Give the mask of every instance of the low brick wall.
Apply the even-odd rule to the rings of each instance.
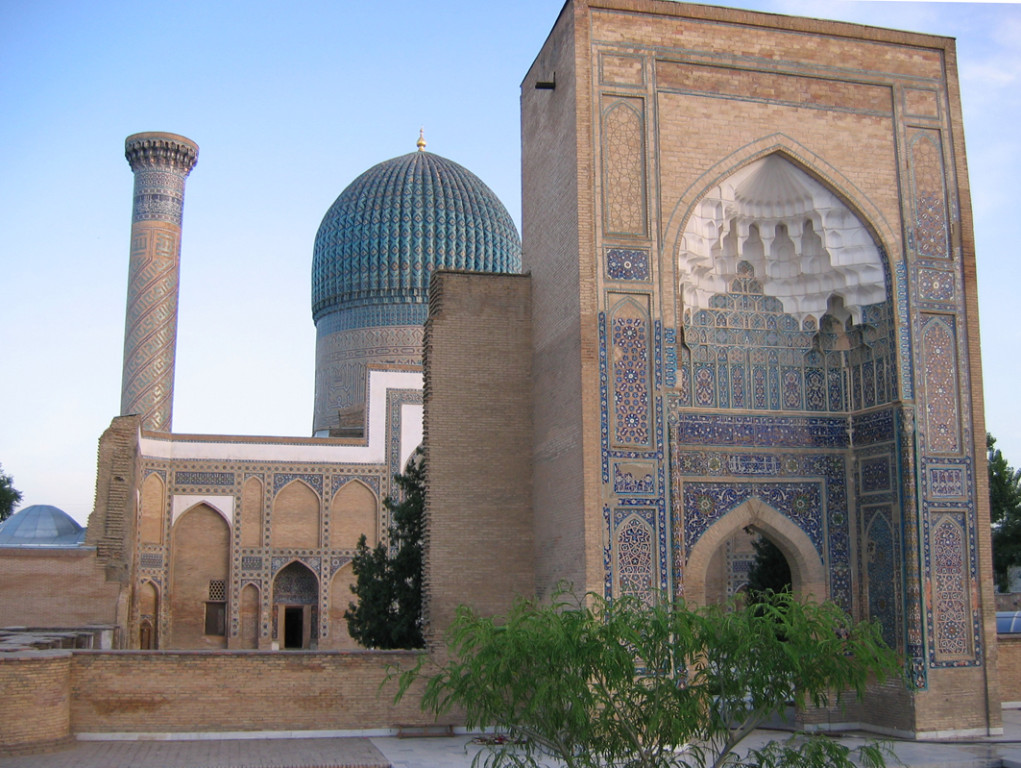
[[[15,753],[58,743],[70,738],[70,673],[72,662],[72,652],[67,650],[48,650],[0,654],[0,751],[0,755]]]
[[[1011,702],[1021,702],[1021,635],[1002,635],[997,635],[999,688],[1001,698],[1004,703]]]
[[[432,724],[435,718],[420,711],[418,696],[410,694],[399,704],[393,704],[396,682],[384,684],[389,664],[410,668],[418,658],[411,652],[373,652],[147,651],[81,652],[74,652],[71,676],[71,729],[74,733],[263,731],[358,730]]]

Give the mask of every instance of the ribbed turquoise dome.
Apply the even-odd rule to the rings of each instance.
[[[418,151],[380,163],[362,174],[343,191],[325,215],[315,239],[312,272],[312,311],[315,322],[331,312],[375,305],[424,304],[427,300],[429,274],[437,269],[519,273],[522,251],[516,227],[499,198],[475,175],[455,162],[425,151]]]

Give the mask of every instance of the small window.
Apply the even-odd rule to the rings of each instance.
[[[226,600],[226,582],[222,579],[209,581],[208,598],[210,601],[223,602]]]
[[[225,626],[226,602],[205,602],[205,627],[204,634],[212,636],[225,636]]]

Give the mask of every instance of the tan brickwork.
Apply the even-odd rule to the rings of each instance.
[[[953,667],[949,662],[965,655],[950,639],[940,647],[941,624],[925,631],[935,587],[928,560],[904,563],[912,642],[924,647],[914,662],[924,668],[920,690],[879,687],[861,716],[865,723],[906,733],[986,733],[999,727],[994,606],[992,601],[973,235],[953,39],[831,22],[651,0],[573,0],[568,3],[522,84],[523,263],[533,276],[535,355],[535,489],[537,582],[541,591],[564,574],[596,591],[604,589],[604,513],[619,503],[612,484],[600,478],[599,417],[609,407],[598,400],[597,329],[622,301],[649,302],[651,320],[682,335],[677,249],[691,210],[707,191],[750,162],[775,152],[824,183],[859,217],[890,261],[913,281],[918,251],[903,235],[916,229],[908,139],[924,129],[936,156],[934,190],[945,189],[948,214],[959,201],[959,221],[951,223],[945,262],[934,267],[962,277],[964,304],[948,300],[933,311],[954,312],[963,374],[953,385],[970,396],[951,406],[972,440],[958,452],[975,463],[974,512],[967,525],[976,532],[979,579],[966,586],[965,602],[980,609],[982,654]],[[902,454],[906,553],[919,551],[917,531],[936,508],[919,479],[929,456],[920,446]],[[603,255],[607,248],[638,248],[651,255],[648,278],[610,277]],[[908,430],[931,426],[922,386],[903,406]],[[901,380],[925,376],[921,338],[911,358],[899,357]],[[916,314],[900,314],[898,322],[917,335]],[[682,558],[674,578],[697,578]],[[699,595],[704,585],[681,582],[676,590]],[[669,395],[665,387],[650,393],[650,405]],[[642,206],[648,211],[648,227],[634,217]],[[622,191],[645,200],[630,207]],[[896,310],[917,312],[905,299]],[[704,573],[712,552],[697,562]],[[825,592],[828,575],[814,583]],[[699,547],[720,538],[711,532]]]
[[[349,653],[277,652],[75,652],[71,674],[71,727],[75,733],[175,733],[231,731],[354,730],[433,724],[434,716],[421,711],[414,691],[399,704],[394,705],[395,682],[382,685],[390,667],[411,668],[418,658],[411,652],[353,652]]]
[[[185,513],[175,524],[172,533],[174,554],[172,564],[169,600],[172,620],[172,630],[167,647],[176,648],[213,649],[226,647],[227,641],[226,634],[214,635],[205,633],[206,605],[210,600],[210,583],[214,581],[226,582],[229,578],[229,550],[230,542],[228,525],[218,513],[204,504]]]
[[[0,626],[57,627],[72,627],[93,624],[116,624],[121,584],[107,581],[104,565],[97,560],[95,549],[76,548],[72,549],[0,549]]]
[[[331,522],[329,546],[333,548],[344,548],[353,549],[357,546],[360,536],[365,534],[368,547],[374,547],[379,539],[377,532],[377,511],[379,503],[372,491],[362,483],[355,481],[348,483],[335,495],[330,508]]]
[[[432,275],[425,347],[426,540],[424,549],[427,626],[433,640],[441,639],[459,604],[464,603],[486,614],[505,613],[516,597],[534,594],[533,522],[531,508],[531,378],[530,279],[526,276],[438,272]]]
[[[999,689],[1004,703],[1010,702],[1016,705],[1021,701],[1021,635],[999,635],[998,640],[998,658],[997,665]]]
[[[0,654],[0,716],[3,726],[0,730],[0,756],[52,745],[67,740],[70,735],[71,705],[70,684],[71,652],[52,650],[29,652]]]
[[[318,547],[320,543],[320,500],[314,491],[301,481],[293,481],[283,488],[277,496],[273,506],[271,521],[271,546],[279,548],[311,548]]]

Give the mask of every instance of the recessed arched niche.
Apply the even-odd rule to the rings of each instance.
[[[887,289],[881,254],[870,232],[860,218],[833,191],[776,152],[746,165],[710,190],[695,207],[680,240],[678,253],[679,287],[685,311],[709,307],[714,295],[727,293],[745,262],[760,282],[763,294],[779,299],[785,312],[802,322],[809,316],[817,318],[826,313],[831,296],[840,296],[856,324],[862,322],[862,307],[886,301]]]

